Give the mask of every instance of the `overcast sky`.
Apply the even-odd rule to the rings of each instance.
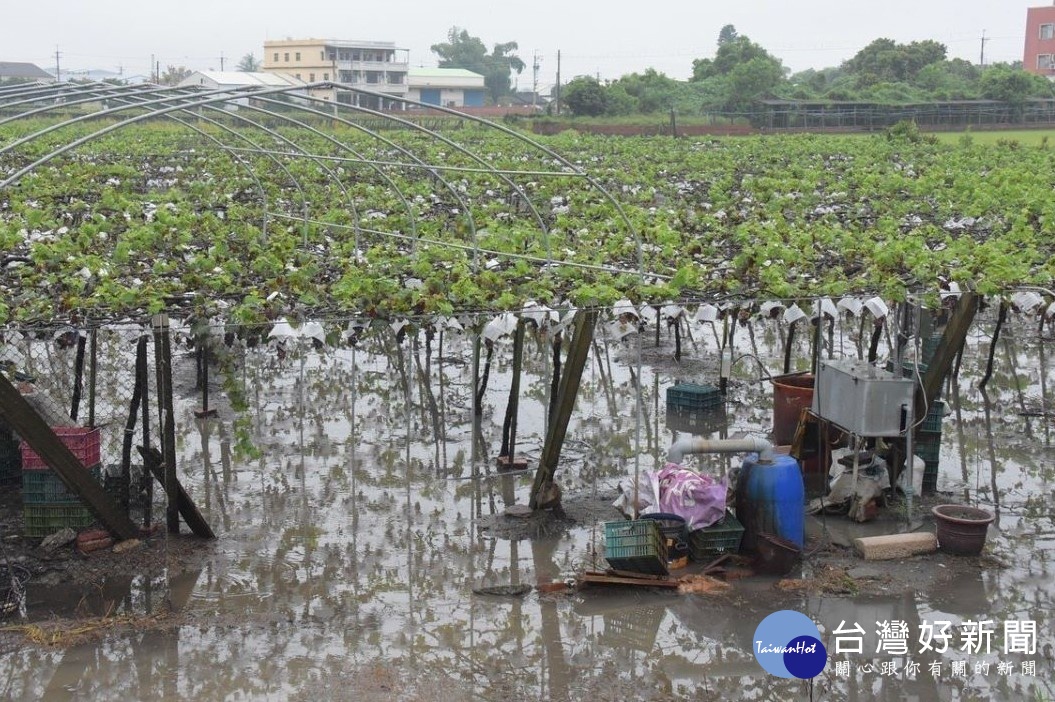
[[[979,61],[983,30],[987,36],[985,62],[1021,60],[1027,7],[1045,3],[1019,0],[887,0],[878,3],[849,0],[702,0],[661,3],[620,0],[536,0],[520,3],[475,0],[407,1],[310,0],[299,2],[228,0],[165,2],[142,0],[35,0],[30,2],[0,1],[0,61],[30,61],[53,70],[57,48],[62,68],[123,70],[126,74],[148,73],[151,53],[162,63],[197,69],[219,69],[221,53],[229,69],[247,52],[261,58],[265,39],[310,37],[391,41],[408,50],[411,65],[436,66],[430,45],[443,41],[450,26],[461,26],[488,44],[515,40],[528,67],[518,80],[520,89],[531,89],[533,53],[540,54],[539,86],[555,82],[558,48],[562,53],[562,79],[588,73],[608,79],[652,67],[678,79],[688,78],[694,58],[713,56],[719,28],[728,23],[769,50],[794,71],[838,65],[878,36],[902,42],[931,38],[947,44],[950,56]]]

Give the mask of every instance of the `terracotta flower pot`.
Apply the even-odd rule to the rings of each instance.
[[[985,545],[988,527],[996,518],[993,514],[984,509],[963,505],[947,504],[933,507],[932,512],[936,520],[936,533],[940,550],[957,555],[979,555]]]

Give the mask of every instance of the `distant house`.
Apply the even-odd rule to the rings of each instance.
[[[290,39],[270,40],[264,42],[263,71],[291,76],[309,83],[328,83],[311,88],[311,95],[320,99],[355,105],[369,109],[402,109],[407,92],[408,50],[399,48],[393,42],[325,39]]]
[[[54,82],[56,77],[32,63],[16,62],[0,62],[0,83],[11,82],[35,81],[48,82]]]
[[[126,74],[122,72],[103,69],[63,69],[61,77],[64,82],[102,82],[107,81],[130,85],[137,85],[149,82],[150,77],[139,74]]]
[[[550,97],[534,91],[517,91],[507,98],[509,105],[525,105],[543,107],[551,101]]]
[[[250,86],[269,87],[301,87],[307,84],[303,81],[288,75],[277,73],[230,71],[196,71],[180,82],[177,87],[199,87],[210,90],[227,89]]]
[[[410,68],[408,74],[408,98],[430,105],[449,107],[483,107],[485,94],[484,76],[465,69],[441,68]]]
[[[1055,5],[1027,8],[1027,21],[1023,60],[1023,69],[1029,72],[1055,79]]]

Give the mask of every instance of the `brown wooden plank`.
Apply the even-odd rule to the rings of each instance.
[[[612,576],[606,574],[590,572],[585,572],[578,577],[579,582],[584,584],[601,585],[613,585],[647,587],[655,587],[673,589],[679,587],[679,582],[675,580],[651,580],[647,579]]]
[[[610,568],[603,572],[607,575],[610,575],[618,577],[627,577],[637,579],[642,579],[655,580],[660,579],[665,580],[670,576],[655,574],[643,573]]]
[[[176,494],[173,500],[177,506],[179,513],[195,535],[203,538],[212,539],[216,538],[214,532],[182,485],[177,478],[176,483]],[[143,458],[145,466],[156,479],[167,489],[166,481],[167,475],[160,451],[155,448],[146,449],[138,447],[140,453]]]
[[[713,571],[720,570],[719,566],[727,560],[731,558],[732,554],[727,553],[720,556],[703,568],[699,574],[707,574]]]
[[[4,374],[0,372],[0,415],[7,423],[41,458],[85,504],[105,527],[124,540],[139,537],[139,530],[104,490],[93,478],[77,458],[56,435],[47,423],[25,399]]]

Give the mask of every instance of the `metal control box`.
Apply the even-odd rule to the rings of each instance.
[[[884,437],[901,435],[907,427],[913,401],[915,383],[913,379],[899,378],[892,373],[875,367],[866,362],[852,359],[820,361],[811,411],[860,437]]]

